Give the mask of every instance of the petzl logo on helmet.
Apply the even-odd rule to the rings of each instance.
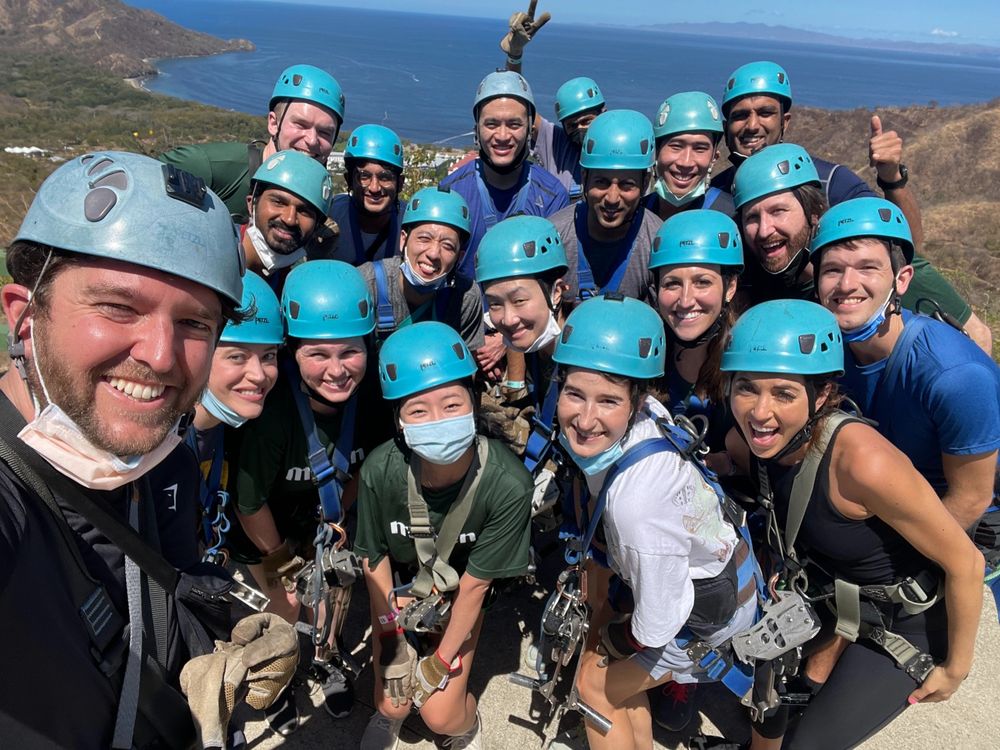
[[[846,217],[838,220],[838,226],[842,226],[848,224],[853,223],[854,219],[850,217]],[[883,220],[888,221],[888,217],[883,217]]]

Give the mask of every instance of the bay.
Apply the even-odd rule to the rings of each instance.
[[[347,129],[368,122],[383,123],[411,141],[469,143],[472,95],[481,77],[505,62],[497,44],[506,27],[505,18],[496,20],[265,2],[192,2],[188,0],[140,0],[132,4],[153,9],[181,25],[225,38],[247,37],[258,47],[255,52],[158,61],[161,74],[145,83],[150,90],[254,114],[264,114],[273,83],[285,66],[307,62],[332,72],[346,93]],[[524,72],[532,87],[541,113],[551,119],[555,89],[570,77],[587,74],[599,82],[611,107],[636,109],[652,117],[663,98],[682,90],[703,90],[719,98],[727,75],[742,63],[760,59],[776,60],[788,71],[796,104],[834,109],[868,108],[936,103],[942,105],[982,102],[1000,96],[1000,61],[994,58],[965,57],[661,33],[627,28],[564,24],[554,19],[525,50]]]

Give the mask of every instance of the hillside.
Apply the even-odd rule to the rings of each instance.
[[[67,55],[123,77],[132,77],[154,74],[157,70],[147,61],[154,58],[209,55],[227,51],[255,49],[251,42],[244,40],[222,40],[212,36],[186,29],[151,11],[134,8],[116,0],[0,0],[0,42],[6,51],[27,54],[56,54]]]

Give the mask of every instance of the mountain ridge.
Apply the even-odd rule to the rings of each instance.
[[[117,0],[0,0],[0,40],[8,50],[29,54],[56,54],[67,55],[122,77],[137,77],[156,74],[156,69],[150,60],[166,57],[202,56],[234,51],[249,51],[256,48],[246,39],[225,40],[181,27],[153,11],[133,7]]]

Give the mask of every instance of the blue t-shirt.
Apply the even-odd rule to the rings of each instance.
[[[845,391],[856,400],[864,415],[878,421],[878,431],[905,454],[940,495],[948,489],[942,466],[941,455],[973,455],[987,453],[1000,448],[1000,368],[971,340],[948,325],[933,319],[924,318],[924,326],[904,348],[892,354],[903,358],[895,374],[885,372],[892,357],[867,365],[859,365],[845,346],[845,374],[842,381]],[[904,324],[911,325],[915,314],[903,310]]]
[[[568,194],[557,178],[535,165],[526,165],[517,184],[510,190],[498,190],[489,186],[481,176],[481,160],[477,158],[465,164],[441,181],[441,186],[450,188],[462,196],[470,208],[471,234],[458,268],[460,273],[470,278],[475,276],[474,258],[478,245],[488,229],[509,216],[524,215],[547,217],[569,204]],[[485,202],[481,188],[485,193],[490,205]]]

